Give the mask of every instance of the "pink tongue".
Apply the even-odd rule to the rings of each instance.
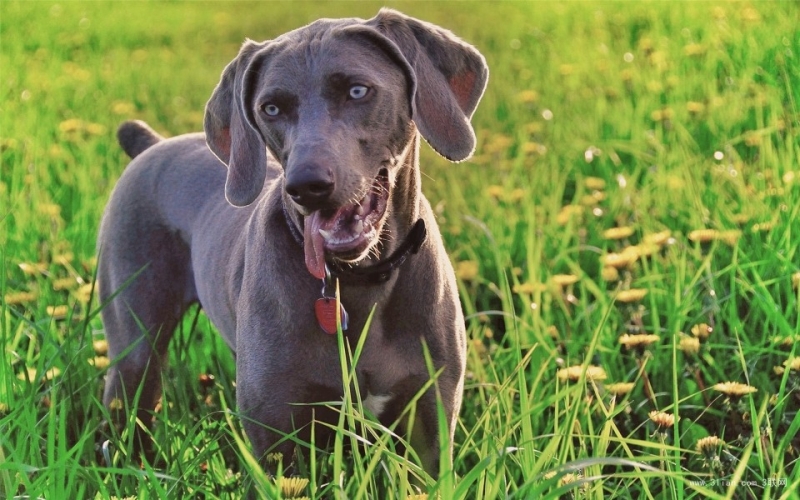
[[[325,260],[324,241],[322,235],[318,232],[323,222],[319,211],[315,211],[309,216],[305,217],[304,228],[304,243],[305,261],[307,268],[312,275],[319,279],[325,278]]]

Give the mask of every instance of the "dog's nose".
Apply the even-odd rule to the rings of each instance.
[[[285,188],[287,193],[295,203],[310,209],[315,210],[323,207],[328,201],[335,188],[335,184],[332,172],[330,169],[320,167],[316,165],[307,165],[300,168],[293,169],[292,173],[287,173],[287,176]]]

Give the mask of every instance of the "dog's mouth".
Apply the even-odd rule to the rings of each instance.
[[[354,262],[364,258],[379,239],[388,203],[390,185],[387,171],[382,169],[364,196],[357,202],[345,205],[334,210],[318,210],[305,217],[304,226],[304,240],[305,262],[310,273],[319,279],[325,278],[325,261],[327,256],[346,262]]]

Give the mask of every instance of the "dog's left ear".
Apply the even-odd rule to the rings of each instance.
[[[266,145],[254,122],[252,111],[248,108],[254,83],[253,79],[257,78],[259,72],[254,67],[258,58],[257,53],[264,46],[248,40],[242,47],[237,57],[225,69],[219,82],[206,106],[204,124],[207,144],[211,150],[228,168],[225,189],[226,198],[233,206],[246,206],[253,202],[261,192],[266,176]]]
[[[380,32],[395,44],[413,71],[416,90],[412,103],[412,111],[414,120],[422,135],[435,151],[452,161],[461,161],[470,157],[475,149],[476,139],[470,120],[486,87],[489,70],[484,58],[477,50],[448,31],[435,25],[409,17],[391,9],[383,9],[365,24]]]

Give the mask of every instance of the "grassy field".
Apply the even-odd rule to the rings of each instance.
[[[394,7],[451,29],[483,51],[491,68],[490,85],[474,120],[480,144],[473,160],[453,166],[423,147],[424,190],[435,208],[459,281],[469,334],[468,374],[452,469],[426,484],[430,499],[539,498],[799,498],[800,484],[800,139],[800,10],[797,3],[492,3],[391,3]],[[311,463],[301,465],[297,491],[254,470],[235,411],[233,358],[201,311],[192,311],[173,343],[163,402],[156,415],[157,463],[141,465],[124,436],[104,448],[96,435],[105,413],[99,401],[106,366],[99,306],[92,293],[96,232],[105,201],[127,161],[113,137],[118,123],[138,117],[169,136],[201,129],[205,100],[244,38],[266,39],[320,17],[373,16],[378,3],[0,2],[0,311],[0,498],[239,498],[243,487],[255,487],[270,498],[405,498],[417,492],[406,479],[419,473],[413,459],[396,454],[384,428],[362,417],[357,401],[345,400],[335,448],[313,452]],[[360,430],[369,443],[347,449]]]

